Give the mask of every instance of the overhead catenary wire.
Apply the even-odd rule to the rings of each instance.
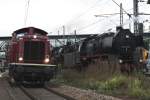
[[[76,30],[80,31],[83,30],[94,25],[103,21],[105,20],[103,19],[99,19],[101,20],[96,21],[85,26]],[[114,16],[118,14],[116,13],[112,14],[111,16],[107,16],[107,13],[105,17],[105,15],[101,17],[104,17],[109,20],[111,20],[109,21],[115,25],[117,25],[117,23],[114,23],[113,20],[109,19],[109,18]]]
[[[120,14],[121,13],[114,12],[116,13],[106,13],[95,15],[95,17],[101,16],[104,17],[109,17]],[[129,8],[131,9],[126,10],[126,12],[129,11],[133,10],[133,8]],[[140,14],[143,15],[150,15],[148,14],[139,13],[140,16]],[[139,5],[139,7],[146,6],[144,5]],[[134,14],[132,13],[128,13],[128,14],[132,15]],[[127,13],[122,13],[124,14],[128,15],[127,14]]]
[[[94,25],[103,21],[105,20],[103,19],[101,19],[97,21],[89,24],[81,28],[77,29],[77,31],[80,31],[88,28]],[[111,19],[108,18],[109,16],[104,17],[107,18],[109,20],[111,20],[109,21],[116,25],[118,24],[114,23]]]
[[[83,30],[87,28],[100,22],[100,21],[101,20],[97,21],[85,26],[86,27],[79,28],[79,32],[81,30]],[[111,17],[118,14],[119,13],[114,13],[112,14],[102,14],[102,17],[105,17],[110,20],[109,17]],[[124,12],[124,14],[126,14],[130,17],[128,18],[132,18],[132,15],[131,17],[132,14],[130,14],[125,10],[122,8]],[[120,5],[116,2],[113,0],[112,1],[119,6],[120,9]],[[112,20],[109,22],[114,22]],[[116,26],[116,23],[112,23],[115,24]],[[123,26],[125,25],[124,23]],[[129,10],[131,10],[130,8]],[[130,19],[129,21],[131,21]],[[132,7],[132,9],[133,9],[133,8]],[[108,17],[108,15],[109,15],[109,16]]]
[[[83,30],[87,28],[100,22],[102,20],[98,20],[98,21],[91,23],[81,28],[77,29],[79,31]]]
[[[28,18],[29,8],[30,4],[30,0],[27,0],[27,2],[25,8],[25,13],[24,22],[24,26],[26,26]]]
[[[132,18],[131,14],[129,14],[126,10],[122,8],[123,12],[124,12],[130,17],[128,18]],[[119,9],[120,7],[120,6],[116,1],[112,0],[117,6],[118,4]]]
[[[91,11],[91,9],[95,8],[98,3],[102,1],[98,0],[92,3],[94,3],[94,4],[88,8],[82,13],[78,15],[74,18],[67,22],[67,24],[63,26],[66,26],[70,24],[71,24],[77,20],[75,19],[78,19],[83,16],[87,13]],[[60,27],[54,28],[59,31],[60,28],[62,28],[62,26],[58,26]],[[104,2],[108,3],[107,2],[108,0]]]
[[[83,30],[92,26],[102,21],[100,20],[90,23],[89,24],[75,30],[79,31]],[[127,12],[128,10],[127,10],[123,9],[125,15],[126,14],[129,16],[129,21],[124,24],[123,23],[123,27],[126,23],[131,23],[131,19],[130,18],[132,18],[133,20],[132,14]],[[85,12],[74,18],[74,19],[76,18],[80,19],[78,18],[82,16],[85,14],[90,11],[90,9],[94,8],[94,7],[96,4],[95,2],[94,6],[93,6],[89,9],[87,10],[85,11],[87,12]],[[106,13],[106,17],[104,14],[104,18],[105,17],[108,19],[113,16],[118,14],[116,13],[113,14],[109,16],[108,17]],[[119,6],[120,9],[120,5],[118,3],[113,0],[112,1]],[[128,9],[130,10],[134,9],[132,8],[130,9]],[[110,19],[111,21],[109,22],[114,22]],[[75,21],[77,20],[73,20],[73,22]],[[117,24],[115,23],[114,23],[115,25]],[[97,0],[97,2],[98,2],[98,1]],[[71,22],[71,21],[70,20],[70,22]]]
[[[92,23],[91,23],[81,28],[78,29],[76,29],[77,31],[81,31],[88,28],[98,23],[99,23],[105,20],[104,19],[99,20]],[[111,21],[110,22],[117,26],[117,23],[114,23],[112,19],[109,19],[109,17],[115,16],[114,15],[111,15],[111,16],[106,16],[105,18],[106,18]],[[128,19],[128,20],[126,20],[126,23],[123,24],[123,26],[127,25],[128,23],[132,23],[130,22],[131,20]],[[110,28],[106,30],[108,31]],[[129,21],[129,22],[127,22],[127,21]],[[112,29],[112,28],[111,29]]]
[[[132,8],[127,10],[123,9],[124,13],[122,14],[127,14],[129,17],[130,18],[125,21],[127,22],[122,25],[124,26],[132,22],[131,17],[133,19],[132,15],[134,14],[126,12],[133,9],[134,8]],[[95,21],[97,22],[90,23],[90,24],[85,26],[81,28],[80,27],[78,31],[80,31],[92,26],[102,21]],[[113,13],[111,14],[100,14],[100,16],[105,17],[108,19],[108,18],[118,14],[120,13]],[[113,0],[112,1],[119,6],[120,9],[120,5],[116,2]],[[140,13],[142,15],[148,15],[150,14],[146,14]],[[131,28],[130,24],[129,27],[130,28]],[[142,6],[144,5],[139,5]],[[114,21],[109,21],[112,22]],[[115,25],[116,25],[116,24],[115,23]]]
[[[91,9],[95,8],[99,1],[101,0],[96,1],[94,4],[84,12],[71,20],[72,20],[67,23],[67,24],[74,23],[74,21],[76,21],[76,19],[78,19],[87,13],[90,12]],[[81,28],[79,28],[79,30],[82,30],[82,28],[84,29],[86,29],[87,27],[89,27],[99,22],[98,21],[91,23],[89,25],[87,25]],[[127,13],[128,12],[123,9],[126,14],[131,17],[131,15],[129,13]],[[103,17],[107,17],[107,18],[112,16],[107,16],[107,15],[106,16],[105,15]],[[115,3],[120,7],[120,5],[117,4],[117,3],[114,1]],[[108,1],[108,0],[107,1]],[[115,15],[115,14],[114,14]],[[112,15],[113,16],[113,15]],[[115,24],[116,25],[116,24]],[[58,29],[58,28],[57,29]]]
[[[96,6],[100,1],[101,0],[97,0],[93,5],[88,8],[82,13],[77,16],[68,22],[67,24],[73,23],[73,22],[77,20],[75,19],[78,19],[87,13],[91,11],[91,9],[95,8]],[[106,2],[109,0],[105,1]]]
[[[100,21],[96,21],[96,22],[91,23],[81,28],[79,28],[78,30],[82,30],[85,29],[91,26],[96,24],[96,23],[99,23]],[[109,17],[115,16],[114,15],[117,15],[118,13],[110,14],[110,16],[107,16],[107,14],[102,15],[102,17],[106,17],[107,19],[109,19]],[[133,18],[131,17],[132,14],[129,14],[126,10],[123,9],[124,12],[125,12],[124,14],[127,14],[129,16],[129,18]],[[113,0],[111,0],[120,7],[120,5]],[[116,25],[116,23],[114,23]],[[78,16],[81,17],[81,16]],[[113,21],[110,21],[113,22]],[[133,8],[132,8],[133,9]],[[130,9],[129,10],[130,10]],[[109,15],[109,14],[108,15]]]

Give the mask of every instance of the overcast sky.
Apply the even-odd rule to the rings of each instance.
[[[95,17],[94,15],[102,14],[119,13],[119,7],[111,0],[30,0],[30,4],[28,12],[27,20],[25,26],[25,16],[27,9],[27,1],[29,0],[0,0],[0,30],[0,36],[10,36],[12,32],[20,28],[28,26],[32,26],[37,27],[43,29],[52,34],[58,34],[58,29],[60,34],[62,34],[62,26],[64,25],[66,28],[66,34],[73,34],[73,30],[77,30],[77,34],[82,34],[99,33],[103,32],[109,30],[107,29],[115,28],[116,25],[119,25],[119,15],[110,16],[106,17]],[[123,3],[123,7],[128,13],[132,13],[133,11],[133,0],[115,0],[118,4]],[[148,5],[145,3],[139,3],[139,12],[149,13],[150,9],[150,5]],[[128,28],[130,22],[127,15],[124,15],[124,23],[126,28]],[[143,21],[147,19],[150,19],[150,16],[141,16],[139,17],[140,21]],[[149,22],[145,24],[149,25]]]

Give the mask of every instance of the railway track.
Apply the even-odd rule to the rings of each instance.
[[[53,91],[49,88],[48,87],[40,88],[29,88],[21,86],[19,88],[23,91],[25,95],[26,95],[32,100],[76,100],[74,99],[73,99],[67,96],[61,94]]]
[[[32,100],[27,96],[17,87],[13,87],[9,84],[7,79],[0,79],[0,100]]]
[[[29,87],[21,85],[20,86],[16,86],[9,84],[11,83],[7,81],[9,80],[5,81],[4,83],[6,86],[7,95],[9,96],[10,100],[76,100],[65,95],[59,93],[52,90],[48,87],[47,86],[43,87],[35,87],[29,86]]]
[[[49,84],[45,85],[45,87],[39,87],[35,86],[37,87],[33,86],[35,87],[29,86],[27,88],[27,84],[26,86],[21,85],[17,86],[13,84],[10,83],[8,76],[4,77],[1,77],[0,80],[0,100],[76,100],[72,98],[57,92],[52,90],[51,88],[53,87],[49,86]]]
[[[48,91],[58,95],[65,98],[67,100],[77,100],[73,98],[60,93],[55,91],[49,87],[47,86],[45,86],[44,89],[46,89]]]

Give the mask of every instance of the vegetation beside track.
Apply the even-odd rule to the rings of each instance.
[[[51,81],[58,84],[64,84],[88,90],[89,89],[95,91],[95,92],[114,96],[131,100],[150,100],[150,78],[149,78],[145,76],[141,73],[139,72],[138,74],[137,72],[130,74],[132,75],[122,74],[118,72],[111,73],[108,71],[99,71],[96,69],[91,69],[90,67],[90,72],[88,67],[88,70],[87,70],[83,72],[79,72],[75,70],[65,70],[60,73],[56,78]]]

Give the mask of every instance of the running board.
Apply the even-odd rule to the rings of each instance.
[[[8,65],[16,65],[29,66],[39,66],[52,67],[56,67],[56,65],[48,64],[40,64],[28,63],[11,63]]]

